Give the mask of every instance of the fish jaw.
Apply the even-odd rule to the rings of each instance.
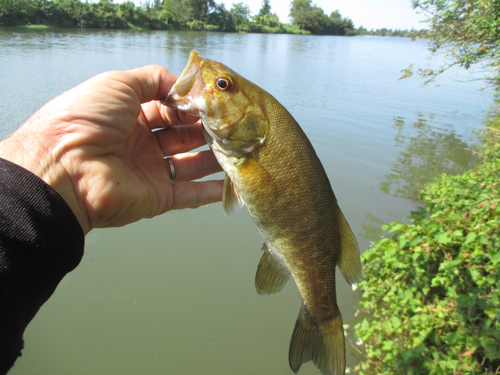
[[[204,113],[206,113],[206,104],[204,98],[205,87],[200,67],[202,63],[202,59],[196,50],[192,50],[189,57],[188,63],[167,96],[161,100],[161,103],[172,108],[182,111],[194,116],[200,116]]]

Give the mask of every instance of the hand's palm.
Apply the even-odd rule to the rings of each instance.
[[[11,141],[14,149],[27,138],[39,138],[34,158],[41,154],[44,159],[38,165],[24,156],[19,160],[13,160],[41,177],[58,191],[68,203],[78,218],[85,232],[96,227],[120,226],[147,217],[152,217],[172,209],[195,207],[221,200],[222,181],[189,182],[221,169],[209,151],[175,157],[176,183],[171,185],[169,171],[162,157],[186,152],[202,145],[204,141],[200,124],[186,125],[195,122],[194,118],[178,113],[154,100],[165,96],[176,79],[171,73],[159,67],[148,67],[126,72],[114,72],[101,75],[87,81],[50,102],[45,106],[14,134]]]

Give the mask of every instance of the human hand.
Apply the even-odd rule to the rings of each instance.
[[[45,105],[11,136],[0,143],[0,157],[12,161],[37,175],[50,185],[64,198],[75,214],[85,234],[94,228],[120,226],[145,218],[150,218],[173,209],[192,208],[222,200],[223,181],[192,182],[194,180],[221,170],[212,152],[185,153],[205,144],[201,126],[196,118],[162,105],[157,101],[168,94],[177,77],[160,66],[149,66],[132,70],[103,73],[62,94]],[[172,155],[176,173],[175,184],[171,183],[167,161],[162,157]]]

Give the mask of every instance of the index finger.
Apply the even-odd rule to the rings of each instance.
[[[145,103],[154,100],[158,100],[166,96],[177,79],[178,77],[160,65],[151,65],[127,71],[131,74],[129,84],[136,93],[141,103]]]
[[[178,77],[160,65],[151,65],[129,71],[134,79],[129,83],[137,95],[142,104],[155,100],[162,99],[167,96]],[[161,105],[159,102],[146,107],[143,106],[143,110],[147,108],[145,115],[150,128],[160,128],[172,125],[192,124],[198,121],[199,117],[192,116],[180,111]]]

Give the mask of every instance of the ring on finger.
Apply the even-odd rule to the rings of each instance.
[[[175,183],[176,175],[176,174],[172,158],[171,157],[167,157],[166,159],[168,164],[168,169],[171,183],[173,184]]]

